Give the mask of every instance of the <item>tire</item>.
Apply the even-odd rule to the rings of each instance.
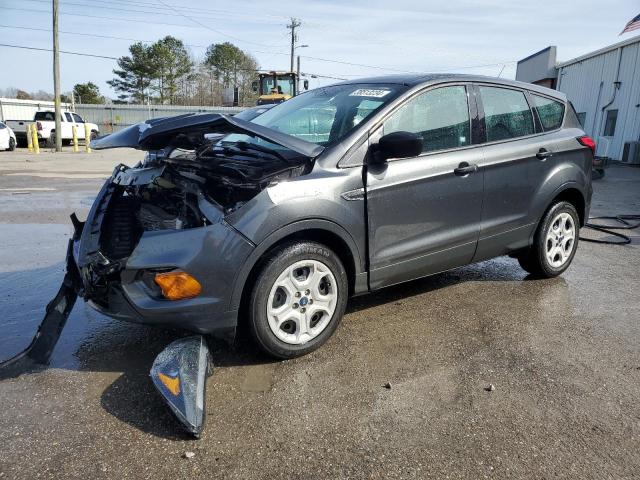
[[[576,209],[570,202],[560,201],[552,205],[544,215],[536,231],[533,243],[529,250],[518,257],[519,265],[536,278],[550,278],[558,276],[568,268],[574,257],[579,243],[579,219]]]
[[[98,137],[98,133],[95,131],[91,131],[90,136],[89,142],[90,141],[92,141]]]
[[[16,148],[16,141],[14,138],[10,137],[9,142],[9,146],[8,150],[10,151],[14,151]]]
[[[302,241],[284,245],[271,252],[264,260],[252,289],[248,311],[248,322],[252,336],[260,348],[272,356],[282,359],[293,358],[307,354],[321,346],[334,332],[342,318],[347,304],[348,290],[347,274],[338,256],[326,246],[315,242]]]

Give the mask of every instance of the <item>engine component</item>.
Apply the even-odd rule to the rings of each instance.
[[[165,230],[169,229],[174,230],[178,230],[183,228],[183,221],[177,216],[155,205],[147,203],[142,203],[137,213],[137,217],[142,227],[146,231]]]

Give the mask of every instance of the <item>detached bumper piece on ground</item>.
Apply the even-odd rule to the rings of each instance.
[[[155,386],[172,411],[189,433],[199,438],[204,427],[205,413],[205,397],[206,379],[212,372],[209,352],[204,336],[197,335],[175,341],[165,348],[156,358],[150,371],[150,375]]]

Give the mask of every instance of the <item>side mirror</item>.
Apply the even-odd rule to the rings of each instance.
[[[306,78],[303,83],[304,89],[307,90],[309,89],[309,82]]]
[[[255,93],[259,92],[258,91],[258,81],[253,81],[251,85],[252,91]]]
[[[423,149],[423,139],[419,134],[405,131],[399,131],[390,133],[381,137],[374,152],[372,158],[376,163],[380,163],[392,158],[409,158],[419,156]]]

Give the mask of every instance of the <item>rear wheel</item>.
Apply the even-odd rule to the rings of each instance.
[[[550,278],[559,275],[567,269],[571,263],[577,249],[579,234],[579,218],[575,208],[570,202],[562,201],[552,205],[543,218],[536,232],[533,244],[527,252],[518,257],[521,267],[533,275],[540,278]]]
[[[9,146],[8,150],[10,151],[14,151],[16,148],[16,141],[15,139],[11,137],[9,140]]]
[[[313,242],[301,242],[284,245],[271,253],[264,263],[254,285],[250,301],[249,324],[252,335],[262,349],[273,356],[280,358],[291,358],[307,354],[322,345],[334,332],[343,316],[347,301],[348,289],[347,277],[344,267],[335,253],[323,245]]]

